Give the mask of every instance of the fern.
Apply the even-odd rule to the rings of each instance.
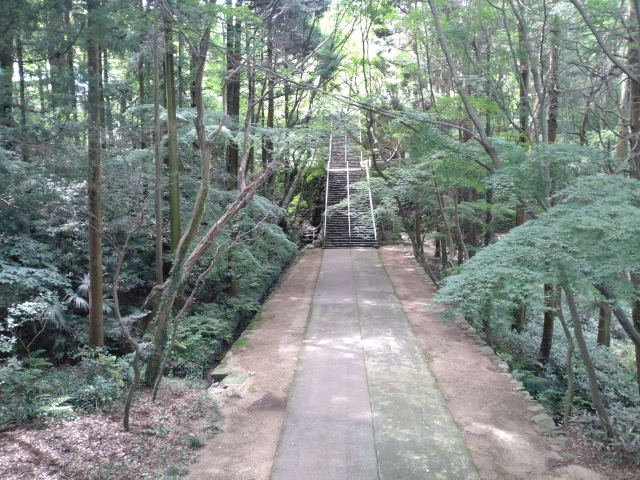
[[[69,396],[61,396],[53,398],[46,404],[39,407],[38,411],[42,412],[45,414],[53,416],[61,416],[63,417],[73,415],[74,411],[72,405],[63,405],[66,403],[73,399]]]
[[[52,366],[52,365],[49,361],[45,359],[40,357],[46,351],[41,349],[30,353],[29,356],[23,359],[22,362],[23,365],[33,369],[40,369]]]

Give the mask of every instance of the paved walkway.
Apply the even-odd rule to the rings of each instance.
[[[419,348],[403,309],[375,249],[325,250],[304,341],[300,354],[272,473],[273,480],[328,479],[475,479],[479,477],[457,427]]]

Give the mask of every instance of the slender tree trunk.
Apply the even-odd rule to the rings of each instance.
[[[420,205],[416,203],[414,210],[414,240],[415,238],[414,246],[418,249],[414,253],[417,257],[422,250],[423,252],[423,241],[421,235],[421,218]]]
[[[558,81],[559,59],[559,53],[557,43],[557,39],[559,31],[558,18],[554,15],[551,20],[550,37],[550,68],[549,72],[548,101],[548,117],[547,121],[548,129],[548,143],[555,143],[557,138],[557,130],[558,124],[557,119],[557,115],[559,107],[559,92]]]
[[[468,248],[469,259],[475,255],[477,247],[477,222],[476,218],[472,218],[469,227],[467,241],[467,246],[471,245],[471,249]],[[469,202],[475,202],[477,199],[477,191],[473,188],[469,188],[468,199]]]
[[[629,117],[629,86],[632,81],[628,79],[621,84],[621,94],[618,108],[620,117],[618,121],[617,131],[618,137],[616,148],[616,157],[622,160],[626,159],[629,153],[629,129],[628,125]]]
[[[77,120],[77,105],[75,80],[74,63],[74,49],[70,48],[66,54],[67,70],[67,75],[66,90],[70,97],[74,120]],[[73,0],[63,0],[64,15],[64,21],[67,31],[70,31],[71,25],[70,14],[73,7]],[[70,33],[66,37],[67,43],[72,40]],[[76,133],[76,141],[78,141],[78,137]]]
[[[275,84],[275,80],[269,77],[267,81],[267,86],[268,90],[267,97],[267,108],[266,127],[271,130],[274,126],[275,104],[275,97],[274,92]],[[273,158],[273,151],[274,145],[270,136],[264,139],[262,157],[263,169],[268,167],[271,163]],[[267,41],[267,63],[269,70],[274,68],[273,42],[272,37],[273,33],[270,29]],[[272,186],[271,179],[269,179],[268,185],[268,189],[270,192]],[[267,196],[270,194],[267,191]]]
[[[458,264],[461,265],[465,261],[469,260],[469,255],[466,246],[464,242],[464,237],[460,225],[458,206],[459,204],[459,191],[458,187],[454,187],[454,219],[456,228],[456,232],[458,237],[459,243],[458,247],[459,251],[459,255]]]
[[[440,211],[443,221],[446,235],[447,245],[450,254],[453,256],[455,251],[454,244],[450,228],[445,214],[444,207],[444,203],[441,195],[439,191],[439,188],[435,172],[434,173],[434,182],[436,190],[436,194]],[[443,255],[443,262],[445,257]]]
[[[196,96],[195,89],[196,87],[195,82],[195,78],[197,66],[197,57],[195,53],[191,52],[190,55],[190,76],[191,80],[190,89],[190,108],[196,108]]]
[[[99,112],[100,116],[99,119],[100,123],[101,139],[102,145],[106,145],[106,139],[105,135],[106,133],[104,128],[105,122],[105,107],[103,83],[103,78],[102,74],[103,70],[103,58],[102,51],[103,47],[99,45],[98,48],[98,66],[99,78],[98,85],[99,95],[98,99],[99,105]]]
[[[597,375],[590,356],[586,342],[583,335],[581,321],[570,287],[565,283],[563,288],[571,313],[575,337],[587,374],[592,402],[599,418],[609,437],[613,437],[613,432],[608,415],[600,394],[598,384]],[[562,274],[564,275],[564,269],[561,269]]]
[[[630,134],[631,140],[630,151],[631,155],[630,162],[630,175],[632,179],[640,180],[640,84],[636,81],[630,81],[629,89],[630,111]],[[640,295],[640,273],[636,272],[631,272],[630,277],[637,295],[632,302],[632,319],[635,330],[640,332],[640,301],[637,296]],[[637,67],[640,60],[638,50],[637,39],[638,31],[636,30],[635,35],[635,39],[631,34],[629,38],[629,57],[628,62],[630,67]],[[636,344],[636,365],[638,376],[638,389],[640,393],[640,347]],[[635,5],[634,1],[630,1],[630,10],[633,16],[636,16]]]
[[[415,210],[413,215],[405,210],[402,205],[402,203],[398,197],[395,197],[396,202],[402,223],[410,239],[415,259],[422,267],[425,272],[430,278],[437,290],[439,287],[435,274],[430,267],[420,247],[416,242],[416,235],[414,230],[415,226]]]
[[[26,110],[25,81],[23,59],[23,55],[22,42],[19,34],[16,38],[16,45],[18,65],[19,79],[20,112],[20,135],[22,143],[21,150],[24,163],[29,161],[28,149],[26,145]]]
[[[153,51],[154,93],[154,150],[155,172],[154,204],[155,222],[155,258],[156,284],[159,285],[163,283],[163,229],[162,206],[162,167],[160,155],[160,144],[161,138],[159,112],[160,96],[158,37],[159,8],[158,4],[159,0],[155,0],[154,38]]]
[[[104,344],[103,321],[102,252],[101,184],[100,119],[100,92],[99,47],[93,35],[89,34],[87,48],[87,57],[89,78],[88,105],[89,114],[88,129],[89,146],[88,211],[88,238],[89,260],[89,347],[100,347]],[[99,0],[87,0],[88,28],[90,33],[95,23],[93,16],[99,4]]]
[[[512,327],[519,333],[523,331],[526,325],[526,306],[523,301],[521,304],[514,308],[512,313],[513,319],[513,323]],[[522,225],[526,222],[526,212],[522,206],[518,205],[516,209],[516,227]]]
[[[142,46],[138,52],[137,67],[138,95],[140,104],[144,103],[146,94],[145,90],[144,59]],[[143,130],[140,141],[140,149],[147,149],[147,140],[146,129],[143,124]],[[155,29],[155,25],[154,24],[154,55],[158,55],[155,51],[157,47],[157,41]],[[144,13],[142,2],[140,4],[140,11]],[[143,40],[141,37],[141,45]],[[155,84],[154,86],[154,94],[155,92]],[[155,96],[154,101],[155,103]]]
[[[640,300],[636,297],[632,302],[632,318],[633,326],[637,332],[640,332]],[[640,394],[640,346],[636,343],[635,347],[636,361],[636,367],[638,382],[638,390]],[[636,274],[632,272],[631,275],[631,280],[636,292],[640,292],[640,277]]]
[[[485,195],[486,208],[485,215],[484,247],[487,247],[491,242],[493,238],[493,227],[492,229],[493,218],[491,208],[493,204],[493,192],[492,188],[487,188]]]
[[[52,41],[48,42],[49,45],[48,52],[50,72],[51,99],[51,103],[54,108],[65,106],[65,90],[66,62],[64,56],[59,53],[65,42],[64,35],[60,34],[64,29],[64,8],[59,1],[52,9],[52,14],[47,28],[49,37]]]
[[[9,30],[0,40],[0,126],[9,127],[13,122],[12,116],[13,94],[13,61],[14,57],[13,46],[13,36]]]
[[[228,75],[236,69],[240,62],[241,23],[240,19],[229,14],[227,18],[226,26],[227,34],[226,44],[227,48],[227,73]],[[235,73],[227,84],[227,91],[226,98],[228,115],[239,123],[240,104],[240,73]],[[236,190],[238,186],[239,150],[238,146],[234,141],[230,141],[227,150],[227,172],[229,176],[229,181],[228,186],[229,190]],[[227,0],[227,5],[231,6],[231,0]],[[237,6],[241,5],[241,2],[236,2]]]
[[[545,284],[544,288],[545,308],[543,326],[543,330],[539,352],[539,358],[542,363],[547,363],[549,360],[552,346],[555,315],[557,308],[554,304],[554,300],[556,296],[554,287],[550,284]]]
[[[606,301],[601,301],[599,305],[599,319],[598,328],[597,345],[609,347],[610,345],[610,327],[611,323],[612,313],[611,309],[609,305]]]
[[[40,109],[43,113],[45,109],[45,93],[44,95],[45,86],[44,88],[45,81],[42,74],[42,70],[38,65],[37,69],[38,83],[38,93],[40,105]]]
[[[559,54],[557,44],[557,38],[559,31],[558,19],[556,15],[552,15],[550,22],[550,61],[548,97],[547,139],[548,143],[555,143],[557,136],[557,116],[559,101],[558,74],[559,62]],[[553,303],[553,300],[557,295],[560,289],[550,284],[544,284],[544,288],[545,308],[542,335],[539,356],[542,363],[546,363],[549,361],[552,345],[554,322],[554,316],[558,309]],[[567,369],[571,367],[569,358],[569,363]],[[565,424],[567,424],[568,418],[565,418]]]
[[[566,429],[569,425],[569,420],[572,409],[574,394],[574,378],[572,368],[572,356],[575,348],[572,336],[569,328],[565,320],[562,312],[561,297],[561,291],[559,287],[555,287],[554,300],[556,310],[555,314],[562,326],[567,342],[567,351],[565,361],[565,368],[567,376],[567,389],[565,403],[565,407],[563,425]]]
[[[103,55],[103,81],[104,103],[104,109],[105,115],[104,120],[104,124],[109,141],[111,141],[113,130],[112,111],[109,90],[109,74],[108,51],[105,47],[102,51]]]
[[[164,71],[165,99],[167,110],[168,152],[169,187],[170,225],[170,232],[171,248],[173,252],[176,249],[181,236],[180,225],[180,204],[179,181],[179,167],[177,137],[177,125],[175,96],[175,84],[173,30],[173,19],[169,16],[165,14],[164,19],[165,42]]]
[[[440,238],[441,250],[441,262],[443,271],[444,273],[449,266],[449,263],[447,251],[447,243],[444,238]],[[437,227],[440,229],[441,231],[441,227]]]
[[[177,70],[178,82],[178,108],[183,108],[183,89],[184,91],[182,72],[182,66],[183,44],[182,37],[183,36],[179,35],[178,42],[178,66]]]
[[[527,101],[529,74],[528,58],[527,51],[524,44],[522,25],[519,25],[518,30],[518,45],[520,85],[519,117],[520,127],[519,144],[526,144],[528,141],[528,110]]]

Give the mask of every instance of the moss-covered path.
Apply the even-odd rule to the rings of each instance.
[[[325,250],[312,303],[309,320],[295,375],[272,473],[273,480],[306,478],[385,479],[405,479],[442,478],[471,479],[479,477],[459,431],[412,332],[405,313],[376,250],[372,249]]]

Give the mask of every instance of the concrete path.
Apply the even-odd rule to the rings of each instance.
[[[316,287],[306,332],[289,398],[279,445],[271,476],[273,480],[324,479],[475,479],[479,477],[458,429],[430,371],[408,323],[406,316],[376,250],[372,249],[325,250]]]

